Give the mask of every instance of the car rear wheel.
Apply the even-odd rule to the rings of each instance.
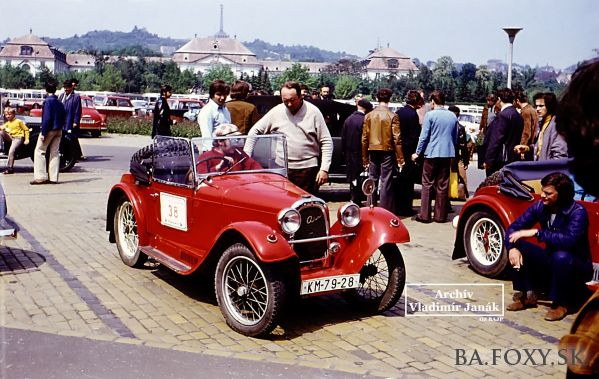
[[[99,130],[94,130],[90,131],[91,138],[92,137],[97,138],[101,136],[101,131]]]
[[[141,267],[147,261],[147,255],[142,252],[139,247],[138,230],[133,206],[128,199],[123,198],[117,207],[114,216],[114,225],[117,248],[122,261],[127,265],[131,267]]]
[[[360,285],[358,288],[348,291],[350,299],[360,304],[361,308],[369,311],[378,312],[384,312],[392,308],[397,302],[401,296],[405,285],[406,275],[405,266],[403,259],[399,250],[395,244],[385,244],[378,248],[368,259],[360,271]]]
[[[465,224],[463,238],[464,247],[471,266],[478,273],[485,276],[493,278],[499,276],[506,268],[508,261],[508,255],[505,246],[504,240],[505,230],[502,224],[496,216],[487,211],[478,211],[469,216]]]
[[[245,245],[237,243],[227,248],[219,260],[216,270],[215,287],[218,304],[227,324],[234,330],[244,335],[254,337],[268,334],[275,328],[285,302],[286,288],[284,281],[277,278],[268,266],[260,265],[250,250]]]

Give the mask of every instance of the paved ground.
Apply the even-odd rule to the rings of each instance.
[[[383,315],[366,315],[353,308],[338,295],[303,300],[269,339],[246,338],[229,329],[221,316],[211,289],[191,278],[180,277],[159,266],[136,270],[121,264],[115,245],[109,243],[105,230],[105,206],[110,187],[120,179],[121,170],[97,168],[82,161],[77,172],[60,175],[61,184],[50,186],[29,186],[32,174],[26,163],[21,162],[19,173],[1,178],[7,195],[9,214],[22,228],[18,239],[0,248],[0,324],[12,334],[14,330],[37,332],[64,337],[74,337],[81,341],[103,341],[130,348],[156,348],[156,354],[186,353],[185,359],[216,357],[242,360],[256,365],[240,365],[240,370],[264,370],[264,376],[277,376],[276,367],[288,367],[288,377],[312,377],[358,375],[369,377],[421,376],[426,377],[561,377],[565,371],[556,343],[568,331],[575,316],[556,323],[543,322],[545,307],[493,318],[426,316],[424,311],[413,308],[416,303],[431,304],[439,287],[409,287],[396,307]],[[465,307],[468,302],[485,305],[490,302],[508,302],[512,299],[510,282],[487,279],[475,274],[464,260],[451,261],[454,232],[450,224],[419,224],[407,219],[405,223],[411,234],[411,242],[400,246],[406,264],[408,284],[452,283],[469,284],[441,287],[449,291],[474,291],[473,299],[440,299],[441,304]],[[82,140],[83,146],[101,145],[143,146],[148,138],[112,136],[108,138]],[[0,377],[27,377],[27,366],[4,362]],[[84,377],[115,377],[90,366]],[[327,199],[338,200],[338,189],[324,188]],[[5,338],[1,348],[11,351],[15,348],[13,340]],[[475,286],[471,284],[505,284],[505,294],[496,286]],[[330,202],[331,212],[335,211],[340,203]],[[233,371],[226,371],[222,376],[233,376]],[[540,353],[548,354],[544,362]]]

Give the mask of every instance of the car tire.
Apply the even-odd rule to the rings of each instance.
[[[286,298],[286,286],[284,281],[276,276],[268,266],[260,264],[249,249],[243,244],[237,243],[226,249],[217,263],[215,279],[215,291],[218,304],[227,324],[234,330],[246,336],[257,337],[266,335],[274,329],[283,310]]]
[[[471,266],[477,273],[491,278],[495,278],[501,275],[507,267],[508,259],[504,238],[506,230],[497,216],[488,211],[483,210],[475,212],[469,216],[465,222],[464,227],[463,242],[465,251]]]
[[[76,157],[76,149],[74,143],[70,139],[66,138],[62,138],[60,142],[60,148],[59,146],[60,155],[60,159],[59,172],[67,172],[71,170],[74,166],[76,162],[79,157]]]
[[[402,295],[406,279],[406,273],[404,261],[398,248],[395,244],[385,244],[376,249],[365,263],[360,271],[360,286],[347,292],[347,296],[349,300],[360,305],[360,308],[368,311],[381,313],[390,309],[395,305]]]
[[[90,131],[90,133],[91,137],[98,138],[101,136],[101,131],[97,130],[92,130],[94,131]]]
[[[139,243],[137,221],[135,217],[134,207],[128,198],[123,197],[118,203],[114,215],[114,231],[117,248],[122,261],[128,266],[137,268],[142,267],[147,260],[147,255],[140,250]]]

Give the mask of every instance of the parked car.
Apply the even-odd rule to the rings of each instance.
[[[168,100],[171,112],[171,119],[175,120],[178,122],[182,121],[184,118],[193,121],[197,120],[197,115],[204,104],[201,100],[197,99],[179,98],[172,98]],[[193,117],[194,113],[196,117],[192,119],[187,117]],[[185,114],[189,114],[186,118]]]
[[[115,117],[128,118],[136,116],[136,112],[129,98],[124,96],[110,95],[97,95],[93,97],[94,105],[98,112],[108,117]]]
[[[191,139],[157,136],[153,144],[141,150],[132,157],[131,168],[110,191],[107,206],[107,229],[110,241],[115,242],[122,261],[130,267],[141,267],[149,256],[179,274],[186,275],[197,272],[214,282],[218,304],[226,322],[233,330],[248,336],[261,336],[269,333],[278,323],[287,301],[293,298],[342,292],[363,310],[383,312],[394,306],[402,294],[405,282],[405,266],[397,244],[409,242],[409,233],[400,220],[391,213],[379,207],[359,208],[355,203],[347,203],[338,210],[336,220],[330,218],[326,202],[302,190],[287,180],[287,153],[285,136],[277,134],[253,137],[255,145],[249,156],[227,166],[222,156],[205,154],[204,145],[212,146],[214,140],[226,140],[240,155],[248,136],[232,136],[209,139],[195,138]],[[251,159],[257,161],[263,169],[242,169],[241,162]],[[223,166],[222,171],[197,169],[207,167]]]
[[[15,239],[17,236],[18,228],[16,224],[7,216],[7,210],[6,199],[2,184],[0,181],[0,240],[11,239]]]
[[[333,153],[331,165],[329,171],[329,182],[342,183],[346,181],[346,165],[341,146],[341,137],[343,124],[346,118],[350,116],[356,109],[355,105],[332,100],[318,100],[308,100],[313,104],[317,106],[323,115],[330,115],[328,118],[329,121],[328,126],[333,142]],[[281,96],[251,96],[246,100],[255,105],[259,113],[263,115],[276,105],[281,103]]]
[[[534,202],[540,199],[540,180],[549,173],[556,172],[562,172],[572,177],[568,169],[568,160],[552,160],[539,162],[515,162],[503,168],[497,177],[501,178],[500,183],[479,188],[471,198],[466,202],[459,215],[453,222],[457,229],[452,259],[467,257],[473,270],[482,275],[490,277],[498,277],[509,268],[508,253],[505,246],[505,232],[511,223],[518,217]],[[589,240],[595,273],[595,280],[599,280],[599,203],[579,191],[577,195],[578,200],[586,209],[589,216]],[[538,243],[536,239],[531,239],[531,242]]]
[[[102,131],[107,131],[106,122],[106,115],[101,114],[95,109],[93,101],[91,97],[85,95],[81,95],[82,110],[80,124],[80,130],[84,132],[89,132],[92,137],[100,137]],[[30,112],[30,116],[37,117],[41,117],[42,113],[42,108],[38,109],[32,109]]]
[[[27,145],[22,145],[15,151],[15,159],[30,158],[33,162],[34,158],[34,152],[40,132],[41,124],[41,117],[36,117],[17,115],[18,118],[24,121],[29,128],[30,132],[30,143]],[[63,134],[60,143],[60,172],[66,172],[72,169],[76,163],[78,157],[76,157],[76,147],[68,134]],[[10,142],[4,142],[4,150],[0,152],[0,159],[4,159],[8,158],[8,153],[10,146]]]

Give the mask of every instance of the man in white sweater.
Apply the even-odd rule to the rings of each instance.
[[[286,135],[288,152],[288,177],[291,182],[310,193],[316,194],[318,187],[328,181],[328,172],[331,162],[333,150],[332,138],[321,113],[317,107],[303,100],[299,83],[293,82],[286,82],[281,89],[282,104],[275,106],[250,129],[248,136],[275,133],[280,133]],[[246,146],[246,150],[252,150],[254,146]],[[253,139],[248,139],[250,145]]]

